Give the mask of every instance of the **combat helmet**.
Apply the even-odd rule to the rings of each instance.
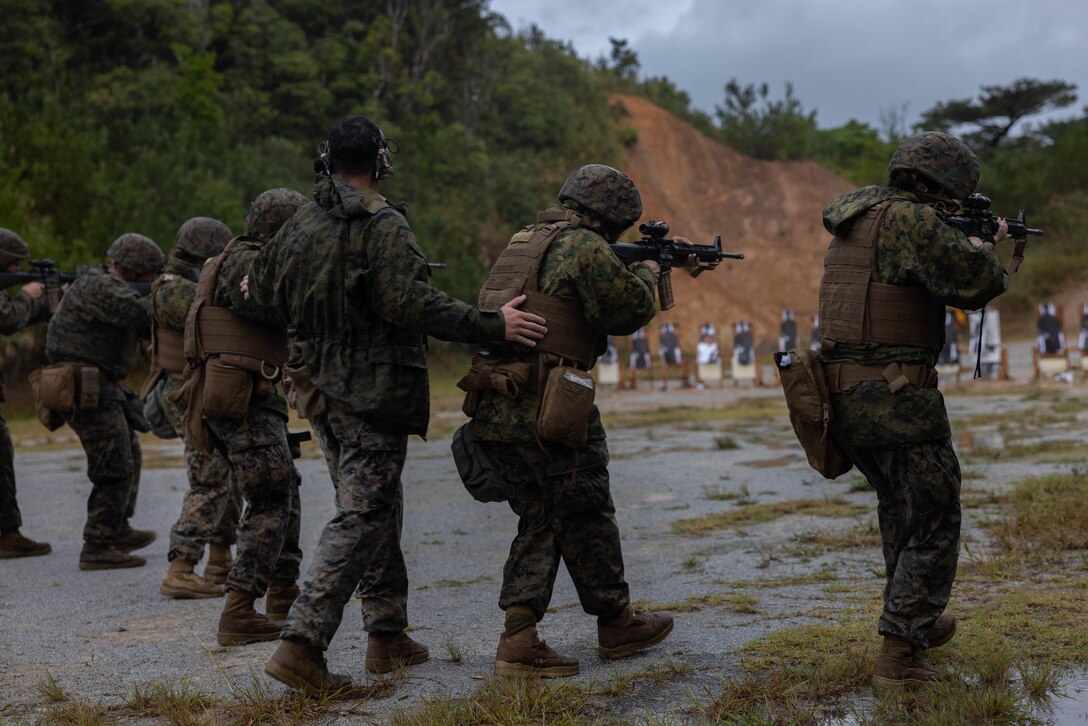
[[[178,230],[175,243],[175,249],[196,260],[204,260],[217,255],[221,253],[232,236],[230,229],[221,221],[206,217],[195,217],[186,221]]]
[[[963,141],[946,133],[929,131],[913,135],[903,140],[892,156],[888,168],[889,175],[898,170],[914,171],[938,184],[954,199],[959,200],[974,192],[979,180],[980,171],[977,157]]]
[[[263,240],[270,240],[295,211],[309,200],[302,194],[289,188],[275,188],[261,193],[250,205],[245,221],[245,234]]]
[[[637,187],[631,179],[621,172],[609,166],[598,164],[589,164],[581,167],[569,176],[559,193],[559,201],[572,203],[582,210],[591,214],[614,231],[621,232],[631,226],[642,214],[641,198]]]
[[[137,233],[125,233],[118,237],[111,245],[107,251],[107,256],[117,266],[137,275],[158,274],[162,269],[165,258],[159,246],[149,238]]]
[[[0,227],[0,269],[5,268],[14,263],[19,263],[29,257],[29,249],[25,241],[18,234],[11,230],[6,228]]]

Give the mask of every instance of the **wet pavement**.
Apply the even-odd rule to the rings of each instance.
[[[645,415],[642,425],[609,429],[612,483],[632,598],[646,605],[673,605],[678,625],[664,644],[622,662],[605,662],[595,654],[595,619],[582,613],[566,571],[560,571],[552,606],[539,631],[555,649],[581,660],[580,681],[601,684],[617,676],[676,663],[686,670],[664,684],[639,681],[612,702],[613,716],[637,718],[642,715],[681,717],[694,698],[739,673],[737,647],[771,631],[825,619],[843,606],[842,592],[875,592],[881,567],[878,547],[831,550],[805,545],[817,532],[861,529],[875,520],[875,495],[852,474],[828,482],[809,469],[792,435],[777,387],[679,390],[602,391],[598,399],[607,421]],[[275,694],[284,690],[261,673],[275,643],[221,649],[214,640],[221,600],[174,601],[157,592],[167,566],[168,533],[187,485],[175,444],[148,446],[145,471],[134,526],[155,529],[160,538],[141,553],[150,561],[144,568],[106,572],[80,572],[78,560],[88,487],[82,450],[17,450],[16,470],[27,535],[53,543],[49,557],[0,561],[0,721],[32,720],[44,702],[37,685],[50,674],[71,695],[117,704],[136,687],[158,680],[227,696],[259,679]],[[375,720],[430,696],[466,694],[489,675],[503,618],[497,602],[502,567],[517,520],[504,504],[477,504],[460,486],[449,450],[449,430],[463,419],[457,411],[437,414],[432,441],[411,440],[404,476],[405,505],[403,542],[411,583],[409,605],[414,637],[431,647],[431,661],[413,668],[391,696],[361,706]],[[1025,476],[1069,470],[1076,462],[993,456],[1013,442],[1085,438],[1088,420],[1081,412],[1088,388],[982,383],[985,394],[965,383],[947,396],[970,491],[1001,491]],[[762,523],[721,527],[699,535],[677,534],[673,523],[736,509],[738,501],[766,504],[822,499],[855,506],[861,514],[846,518],[793,514]],[[335,505],[323,459],[302,459],[303,552],[310,554]],[[328,655],[331,667],[366,683],[363,661],[366,642],[357,601],[352,601]],[[1083,723],[1088,681],[1073,681],[1048,718],[1055,723]],[[691,414],[656,424],[654,410],[681,406]],[[975,516],[967,516],[965,541],[982,543]],[[708,409],[734,410],[743,415],[700,415]],[[871,602],[875,629],[880,599]]]

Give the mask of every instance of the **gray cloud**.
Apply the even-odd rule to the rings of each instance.
[[[769,82],[773,97],[781,96],[789,80],[806,109],[817,109],[820,127],[834,127],[854,118],[877,125],[881,111],[906,105],[909,122],[938,101],[976,96],[981,85],[1004,85],[1020,77],[1064,80],[1078,85],[1078,112],[1088,99],[1088,3],[1083,0],[909,0],[689,0],[685,2],[602,2],[598,0],[493,0],[492,9],[508,17],[516,28],[535,21],[549,36],[571,41],[579,54],[593,58],[608,52],[608,37],[626,37],[640,58],[644,75],[666,75],[691,95],[695,106],[709,112],[724,98],[723,85],[734,76],[742,83]]]

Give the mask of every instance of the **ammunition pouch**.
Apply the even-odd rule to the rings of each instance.
[[[36,379],[37,385],[35,393],[36,403],[46,410],[71,416],[76,410],[92,410],[98,408],[100,395],[100,371],[96,366],[74,363],[58,363],[35,371],[31,379],[32,387]]]
[[[789,412],[790,422],[812,468],[828,479],[834,479],[849,471],[854,466],[846,454],[830,434],[830,423],[832,415],[829,386],[823,363],[818,353],[809,349],[793,349],[788,352],[777,352],[774,356]]]
[[[592,411],[595,394],[595,383],[588,372],[572,366],[556,365],[549,370],[540,398],[537,414],[537,435],[541,442],[559,444],[572,448],[580,448],[586,445],[588,436],[588,420]]]
[[[467,394],[462,408],[464,413],[471,418],[475,413],[479,391],[492,390],[514,400],[524,391],[536,391],[536,364],[528,360],[497,361],[488,356],[474,355],[469,372],[456,385]]]
[[[217,418],[238,419],[244,418],[254,389],[254,383],[251,370],[237,365],[239,356],[211,356],[203,365],[204,373],[203,389],[201,395],[201,407],[204,416]]]

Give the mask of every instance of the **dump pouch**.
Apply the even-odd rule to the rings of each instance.
[[[201,398],[203,415],[207,417],[234,419],[240,419],[245,416],[253,390],[252,374],[248,370],[222,362],[219,355],[208,359],[204,366],[204,374],[203,389]]]
[[[493,463],[473,436],[474,422],[471,420],[456,430],[453,436],[451,447],[458,473],[466,489],[476,501],[487,502],[505,501],[510,497],[505,482],[498,473]]]
[[[794,431],[806,454],[810,466],[826,478],[833,479],[849,471],[853,465],[845,453],[830,434],[831,408],[829,390],[822,360],[816,352],[809,349],[793,349],[788,352],[777,352],[774,356]]]
[[[47,410],[70,415],[76,410],[76,377],[79,366],[67,363],[61,363],[39,369],[37,403]]]
[[[537,415],[537,434],[541,442],[560,444],[573,448],[580,448],[586,445],[588,434],[588,421],[593,405],[595,394],[595,383],[589,373],[574,367],[559,365],[549,371],[539,403]]]
[[[29,374],[28,378],[35,401],[35,409],[38,420],[50,431],[54,431],[61,427],[64,422],[60,414],[43,405],[40,394],[40,384],[43,369],[36,369]]]
[[[163,404],[163,393],[166,378],[161,376],[155,384],[147,394],[143,408],[143,414],[149,424],[151,433],[161,439],[171,439],[178,438],[179,434],[166,415]]]

